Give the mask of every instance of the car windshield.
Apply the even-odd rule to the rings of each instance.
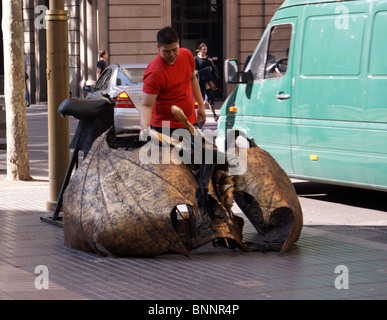
[[[126,69],[121,69],[118,71],[117,80],[117,85],[130,86],[136,85],[143,84],[143,78],[145,70],[145,68],[124,68]]]

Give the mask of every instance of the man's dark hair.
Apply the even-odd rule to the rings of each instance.
[[[176,30],[173,28],[169,26],[159,30],[159,31],[157,35],[157,41],[160,46],[164,45],[168,45],[177,42],[179,42],[179,37]]]

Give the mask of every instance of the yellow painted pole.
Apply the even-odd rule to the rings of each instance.
[[[65,99],[69,97],[69,65],[68,42],[68,12],[64,10],[64,0],[49,0],[49,9],[46,13],[47,29],[47,74],[48,96],[48,141],[50,198],[46,205],[47,211],[54,211],[66,173],[70,160],[69,139],[70,141],[69,128],[69,121],[67,117],[64,119],[59,115],[58,110],[59,106]]]

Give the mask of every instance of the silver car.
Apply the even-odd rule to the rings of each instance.
[[[97,81],[94,86],[84,86],[83,91],[88,92],[86,98],[96,98],[107,93],[115,101],[114,116],[114,121],[116,132],[119,133],[135,131],[140,130],[139,114],[139,110],[141,103],[142,95],[143,77],[147,64],[112,64],[105,69]]]

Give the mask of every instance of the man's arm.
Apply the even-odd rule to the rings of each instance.
[[[157,96],[158,95],[146,94],[148,93],[143,93],[142,98],[142,103],[140,109],[140,122],[141,128],[140,137],[141,137],[143,132],[149,129],[152,115],[153,108],[155,104]]]
[[[206,115],[203,98],[200,89],[199,83],[196,76],[195,72],[194,70],[191,77],[191,81],[193,92],[194,97],[198,104],[198,113],[197,111],[198,118],[198,122],[202,122],[203,125],[206,121]]]

